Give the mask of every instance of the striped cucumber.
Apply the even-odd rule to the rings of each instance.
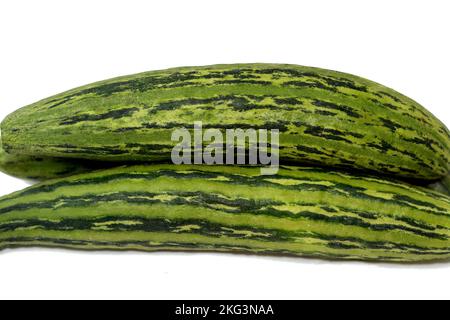
[[[288,255],[336,259],[396,262],[417,262],[450,259],[450,198],[427,189],[368,176],[352,175],[311,167],[282,167],[276,176],[262,176],[257,167],[152,165],[146,166],[122,167],[55,180],[31,187],[0,199],[0,248],[31,246],[43,246],[93,250],[101,249],[154,251],[161,250],[222,251]]]
[[[7,153],[0,147],[0,171],[11,176],[28,180],[36,180],[40,181],[64,177],[90,171],[108,168],[112,168],[112,163],[99,162],[76,159],[41,157],[13,155]]]
[[[423,180],[437,180],[447,175],[450,155],[449,130],[427,110],[412,100],[384,86],[352,75],[321,69],[291,65],[263,64],[241,64],[181,68],[149,72],[108,80],[78,88],[46,99],[21,109],[6,118],[1,127],[4,148],[10,153],[37,156],[66,157],[110,161],[139,161],[170,160],[171,151],[176,142],[171,141],[171,135],[177,127],[193,128],[194,121],[203,121],[203,128],[229,129],[246,128],[280,129],[280,155],[282,161],[372,172]]]

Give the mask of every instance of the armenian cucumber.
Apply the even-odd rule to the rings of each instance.
[[[43,183],[0,199],[0,248],[42,246],[92,250],[139,250],[148,251],[165,250],[239,252],[258,254],[276,254],[333,259],[397,262],[417,262],[450,259],[450,198],[427,189],[369,176],[353,175],[312,167],[282,167],[276,176],[263,176],[257,167],[152,165],[146,166],[122,167],[79,175]]]
[[[201,121],[205,129],[215,128],[224,133],[226,129],[278,129],[280,133],[280,157],[282,162],[333,167],[430,181],[439,179],[447,175],[450,156],[450,131],[428,111],[416,102],[389,88],[353,75],[321,69],[291,65],[267,64],[237,64],[200,67],[188,67],[149,72],[112,79],[81,87],[46,99],[18,110],[6,118],[1,126],[3,144],[7,153],[43,157],[64,157],[108,161],[170,161],[171,151],[176,143],[170,138],[176,128],[192,129],[195,121]]]

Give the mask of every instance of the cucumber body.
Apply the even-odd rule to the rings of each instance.
[[[28,180],[41,181],[65,177],[95,170],[110,168],[114,165],[112,163],[91,161],[80,159],[54,158],[46,157],[41,157],[18,155],[13,155],[6,153],[0,146],[0,171],[6,174],[14,177]]]
[[[413,262],[450,259],[450,198],[423,188],[367,176],[357,176],[315,168],[295,167],[283,167],[276,176],[261,176],[258,167],[152,165],[148,166],[122,167],[55,180],[31,187],[0,199],[0,248],[28,246],[44,246],[96,250],[100,249],[123,250],[182,250],[240,252],[267,254],[278,254],[335,259],[400,262]]]
[[[291,65],[257,64],[241,64],[181,68],[150,72],[113,79],[78,88],[41,101],[21,109],[6,118],[1,127],[4,147],[9,153],[38,156],[80,158],[107,161],[169,161],[173,147],[177,144],[170,139],[175,129],[182,127],[192,129],[195,121],[202,121],[204,129],[215,128],[224,133],[226,129],[280,129],[280,156],[282,161],[373,172],[423,180],[436,180],[447,175],[450,155],[449,130],[428,111],[412,100],[384,86],[352,75],[321,69]]]

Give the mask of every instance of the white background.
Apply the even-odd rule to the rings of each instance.
[[[449,125],[450,23],[450,1],[385,1],[287,1],[241,0],[213,1],[209,0],[119,1],[55,1],[45,0],[37,1],[0,1],[0,119],[19,107],[71,88],[115,76],[168,67],[244,62],[275,62],[308,65],[344,71],[366,77],[394,88],[418,101]],[[414,266],[397,266],[377,264],[327,262],[316,260],[243,256],[220,254],[157,253],[88,253],[46,249],[25,249],[0,252],[0,298],[143,298],[164,299],[231,298],[235,299],[392,298],[450,298],[450,263]],[[0,175],[0,194],[6,194],[26,186],[24,182]]]

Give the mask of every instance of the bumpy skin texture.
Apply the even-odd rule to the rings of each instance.
[[[261,176],[258,167],[153,165],[149,166],[123,167],[66,178],[40,184],[0,199],[0,248],[28,246],[46,246],[90,250],[102,249],[119,250],[178,250],[244,252],[258,254],[279,254],[334,259],[396,262],[419,262],[450,259],[450,198],[427,189],[367,176],[357,176],[315,168],[283,167],[277,176]]]
[[[72,90],[41,101],[21,109],[8,117],[2,124],[3,147],[10,153],[38,156],[66,157],[113,161],[144,161],[169,160],[171,151],[176,142],[171,142],[171,134],[178,127],[193,128],[194,121],[203,121],[204,128],[230,129],[243,128],[280,129],[280,154],[283,161],[358,170],[424,180],[436,180],[447,175],[450,155],[449,130],[428,111],[412,100],[384,86],[352,75],[320,69],[290,65],[260,64],[241,64],[181,68],[149,72],[108,80]]]

